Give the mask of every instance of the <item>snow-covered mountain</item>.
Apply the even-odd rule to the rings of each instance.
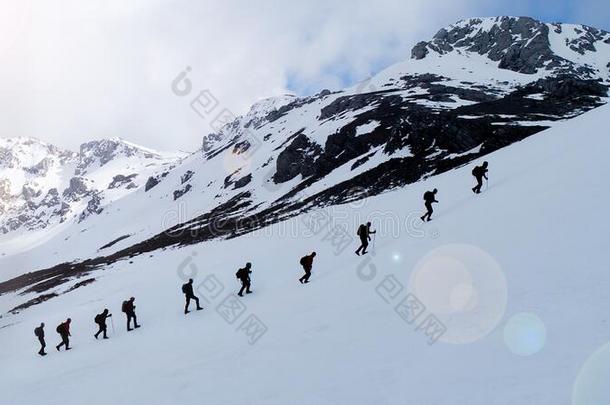
[[[150,174],[167,169],[178,164],[183,155],[179,154],[164,154],[141,147],[117,138],[89,142],[81,146],[78,152],[67,151],[35,139],[23,138],[0,139],[0,232],[5,234],[14,231],[26,232],[44,229],[51,225],[56,225],[68,220],[83,221],[90,215],[101,213],[106,205],[126,195],[144,184]]]
[[[527,18],[502,17],[466,20],[441,30],[432,40],[415,45],[410,59],[389,67],[363,83],[335,92],[325,90],[308,98],[285,95],[262,100],[217,133],[205,135],[201,150],[191,155],[158,153],[117,139],[90,142],[74,153],[31,139],[0,140],[0,221],[3,231],[0,242],[0,402],[14,404],[161,404],[202,401],[213,404],[543,404],[595,405],[609,403],[607,309],[610,305],[606,248],[610,222],[604,218],[608,199],[610,105],[606,105],[610,80],[610,33],[583,26],[543,23]],[[33,328],[46,321],[49,348],[56,344],[54,327],[69,316],[72,320],[72,352],[37,358]],[[354,256],[356,225],[371,219],[377,232],[369,255]],[[193,276],[205,310],[184,317],[181,283]],[[235,298],[235,270],[246,262],[253,262],[253,293],[242,300]],[[126,334],[120,311],[121,301],[135,295],[141,329]],[[105,307],[114,313],[110,341],[95,341],[92,319]],[[471,168],[484,159],[490,162],[490,180],[484,194],[473,196]],[[439,195],[433,222],[422,224],[422,192],[437,187]],[[300,256],[317,251],[311,284],[298,284]]]
[[[527,18],[499,17],[463,21],[441,30],[431,41],[416,45],[409,60],[392,65],[367,81],[335,93],[327,90],[309,97],[281,96],[261,101],[218,132],[204,137],[202,150],[177,162],[140,153],[111,159],[113,146],[88,144],[67,165],[73,165],[74,173],[57,194],[64,199],[77,201],[75,223],[46,233],[44,242],[33,243],[31,232],[4,239],[0,292],[25,291],[22,301],[14,304],[14,313],[40,300],[31,293],[61,294],[69,290],[74,278],[89,275],[113,262],[172,246],[184,246],[220,238],[235,238],[318,208],[365,199],[449,171],[606,103],[610,81],[610,33],[588,27],[560,24],[546,24]],[[138,168],[120,165],[120,170],[103,170],[115,162],[129,162],[131,158],[139,162]],[[88,194],[92,184],[99,185],[95,193]],[[137,173],[135,186],[131,187],[131,175]],[[147,158],[160,164],[148,167]],[[36,218],[38,207],[28,218]]]
[[[42,301],[66,288],[72,291],[0,320],[0,334],[0,402],[13,405],[50,404],[73,405],[207,403],[211,404],[320,405],[420,404],[451,405],[559,404],[592,405],[608,404],[608,318],[610,278],[607,265],[608,201],[610,106],[603,106],[485,157],[490,163],[490,187],[477,197],[472,194],[471,165],[432,176],[422,182],[350,204],[310,213],[269,227],[264,231],[229,240],[215,240],[181,249],[160,250],[105,266],[87,276],[41,294],[4,293],[0,298],[0,308],[11,308],[36,295]],[[364,258],[353,255],[357,242],[351,239],[343,251],[328,236],[335,227],[325,222],[310,229],[323,212],[353,232],[357,224],[369,218],[377,231],[375,244]],[[184,316],[180,285],[192,276],[205,310]],[[422,192],[437,186],[439,203],[432,223],[412,221],[421,215]],[[234,274],[247,261],[253,262],[253,293],[242,299],[235,296],[238,286]],[[93,317],[107,307],[113,314],[109,341],[95,341]],[[53,328],[68,317],[72,317],[72,351],[57,353],[53,347],[60,340]],[[143,326],[135,332],[126,332],[121,302],[131,296],[136,297],[138,320]],[[300,285],[299,257],[317,250],[310,284]],[[33,328],[45,321],[49,355],[39,359]],[[80,248],[77,234],[70,240],[75,249]],[[81,237],[99,229],[98,223]]]

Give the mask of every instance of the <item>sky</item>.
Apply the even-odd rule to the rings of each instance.
[[[610,3],[606,0],[500,0],[437,0],[354,0],[260,1],[236,0],[213,1],[205,0],[55,0],[0,0],[0,87],[0,137],[34,137],[75,151],[85,141],[117,136],[155,149],[192,151],[199,147],[203,136],[213,131],[215,111],[227,111],[234,115],[244,114],[256,100],[287,93],[310,96],[325,88],[336,89],[364,80],[389,65],[409,58],[411,46],[422,40],[428,40],[441,28],[464,18],[503,15],[526,15],[548,22],[581,23],[610,31]],[[203,93],[214,100],[214,114],[196,114],[189,105]],[[176,92],[171,83],[183,73],[191,86]]]

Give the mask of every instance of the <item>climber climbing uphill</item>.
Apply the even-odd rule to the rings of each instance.
[[[312,252],[310,255],[306,255],[304,256],[300,259],[300,263],[303,268],[305,272],[305,274],[298,280],[301,284],[310,282],[309,281],[309,277],[310,279],[313,264],[313,260],[316,255],[316,252]]]
[[[357,231],[357,235],[359,236],[361,244],[359,248],[355,252],[359,257],[362,252],[363,255],[367,253],[367,248],[371,239],[370,234],[374,234],[377,232],[371,230],[371,222],[367,222],[367,224],[361,224]]]
[[[69,317],[66,321],[57,326],[56,330],[62,339],[61,343],[56,346],[56,350],[59,351],[62,346],[65,347],[66,351],[71,349],[69,346],[69,337],[71,336],[70,329],[71,320]]]
[[[38,339],[41,346],[41,347],[38,353],[41,356],[46,356],[47,353],[45,351],[46,346],[44,329],[45,325],[44,323],[41,323],[39,327],[35,328],[34,333],[35,335]]]
[[[140,325],[138,325],[136,316],[135,311],[136,306],[134,304],[136,298],[132,297],[128,301],[124,301],[122,305],[122,312],[126,313],[127,321],[127,332],[132,331],[131,325],[131,321],[133,320],[134,328],[140,328]]]
[[[193,280],[191,277],[187,283],[182,286],[182,292],[184,293],[186,302],[185,301],[185,306],[184,311],[185,315],[189,313],[189,309],[190,301],[194,299],[196,306],[197,311],[204,309],[200,306],[199,298],[194,294],[193,287]]]
[[[99,335],[103,333],[103,339],[108,339],[107,334],[107,326],[106,322],[107,318],[111,317],[113,315],[111,314],[110,314],[108,309],[103,309],[105,310],[101,313],[96,315],[94,319],[94,321],[98,326],[98,330],[94,335],[95,339],[98,339]]]
[[[472,170],[472,174],[475,178],[477,182],[476,186],[472,188],[472,191],[476,194],[480,194],[482,185],[483,185],[483,179],[488,179],[487,175],[488,169],[487,170],[488,164],[487,160],[486,162],[485,160],[481,166],[477,166]]]
[[[432,204],[435,203],[439,203],[436,199],[436,195],[438,191],[436,188],[432,191],[428,191],[424,194],[423,198],[425,202],[425,206],[427,211],[421,218],[422,221],[426,221],[426,216],[428,222],[431,221],[431,216],[433,212],[433,209]]]
[[[241,288],[238,294],[241,297],[243,297],[243,292],[246,291],[246,295],[252,293],[251,289],[250,291],[251,281],[250,274],[252,273],[251,268],[252,264],[248,262],[244,268],[240,268],[236,273],[236,278],[240,280],[242,284]]]

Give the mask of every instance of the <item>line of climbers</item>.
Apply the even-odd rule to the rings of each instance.
[[[371,221],[359,226],[357,232],[361,245],[354,253],[359,256],[366,254],[366,250],[371,240],[371,234],[377,233],[371,229]],[[237,295],[243,297],[244,289],[247,294],[251,294],[251,282],[252,266],[249,262],[242,268],[238,269],[235,275],[241,283],[241,288]],[[195,302],[197,311],[205,309],[200,304],[199,298],[194,294],[193,285],[194,280],[190,279],[182,287],[182,292],[185,296],[184,315],[188,314],[191,300]],[[131,323],[133,320],[133,328],[139,328],[135,311],[135,298],[132,297],[122,303],[122,312],[126,313],[127,323],[127,332],[132,331]],[[57,326],[56,331],[61,337],[61,342],[55,347],[59,352],[62,346],[67,350],[71,350],[69,343],[71,319],[69,317],[66,321]],[[107,308],[101,313],[96,315],[94,321],[98,326],[98,330],[94,335],[96,340],[102,333],[103,339],[107,339],[107,319],[113,316]],[[488,162],[484,161],[481,166],[475,166],[472,173],[478,183],[471,190],[476,194],[480,194],[483,183],[483,178],[487,180]],[[316,252],[311,253],[300,258],[300,264],[303,268],[305,273],[298,281],[302,284],[309,282]],[[426,213],[421,217],[421,221],[430,221],[433,210],[432,203],[438,203],[436,196],[438,189],[425,192],[423,198],[425,203]],[[44,357],[47,353],[45,351],[46,346],[44,328],[46,324],[42,323],[33,331],[38,339],[41,346],[38,354]]]

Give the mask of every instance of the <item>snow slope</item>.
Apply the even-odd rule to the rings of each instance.
[[[121,261],[96,274],[98,281],[16,315],[2,318],[0,333],[0,391],[3,404],[157,404],[180,403],[241,404],[463,404],[484,405],[507,404],[589,405],[609,403],[610,393],[604,390],[603,368],[582,367],[590,356],[610,339],[607,310],[610,305],[606,247],[610,224],[607,214],[610,140],[604,130],[610,123],[610,106],[604,106],[487,156],[491,169],[489,189],[480,196],[472,196],[471,166],[453,170],[410,186],[326,212],[353,235],[355,225],[370,218],[378,230],[373,254],[360,258],[352,254],[356,241],[340,254],[326,236],[329,226],[313,236],[307,228],[312,214],[289,220],[255,233],[227,241],[215,241]],[[247,261],[253,262],[253,294],[239,301],[247,306],[240,318],[229,324],[215,308],[238,287],[233,273]],[[181,280],[194,272],[200,294],[220,282],[225,288],[200,312],[182,316]],[[93,316],[106,306],[115,314],[116,333],[106,342],[93,340]],[[427,309],[412,325],[402,320],[393,309],[410,291]],[[73,351],[59,354],[51,348],[58,341],[54,326],[69,315],[73,320]],[[119,302],[134,294],[142,329],[126,334]],[[419,224],[423,191],[438,187],[438,209],[429,225]],[[448,329],[434,345],[417,325],[432,312]],[[265,323],[267,332],[252,345],[239,326],[252,313]],[[300,286],[298,258],[314,249],[318,252],[310,285]],[[50,356],[38,359],[33,327],[45,320]],[[2,309],[20,301],[13,295],[0,296]],[[404,290],[388,287],[403,284]]]

